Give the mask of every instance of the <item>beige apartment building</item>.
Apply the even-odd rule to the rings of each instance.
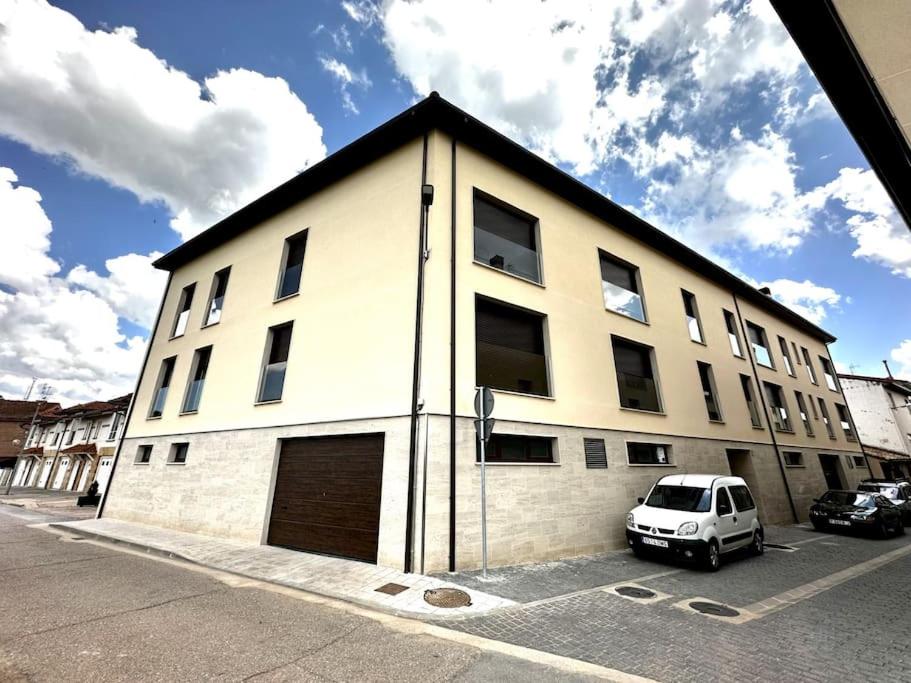
[[[831,335],[433,94],[410,109],[158,260],[170,276],[101,516],[346,557],[420,573],[481,564],[479,473],[473,402],[478,384],[494,388],[496,424],[487,451],[488,540],[491,565],[576,556],[624,546],[624,514],[658,477],[671,473],[734,473],[749,481],[767,524],[805,520],[811,499],[829,487],[851,487],[869,474],[827,351]]]

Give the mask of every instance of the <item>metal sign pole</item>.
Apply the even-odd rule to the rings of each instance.
[[[486,417],[482,414],[481,420],[480,441],[480,469],[481,491],[481,524],[482,546],[482,578],[487,579],[487,539],[486,516],[486,436]]]

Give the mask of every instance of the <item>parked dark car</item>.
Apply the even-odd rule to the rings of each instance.
[[[810,520],[816,530],[852,530],[865,532],[885,539],[891,534],[899,535],[904,533],[901,510],[882,495],[864,491],[851,491],[829,490],[810,507]]]
[[[858,486],[858,490],[868,492],[877,493],[886,497],[902,511],[902,518],[904,526],[911,526],[911,483],[906,479],[866,479]]]

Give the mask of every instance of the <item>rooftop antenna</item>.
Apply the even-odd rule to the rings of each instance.
[[[30,385],[25,395],[24,400],[29,401],[30,397],[36,383],[37,378],[32,376]]]
[[[888,362],[887,360],[882,361],[884,365],[889,379],[893,379],[893,376],[889,367]]]

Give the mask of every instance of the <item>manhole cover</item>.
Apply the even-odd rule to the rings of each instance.
[[[720,604],[714,603],[696,601],[688,604],[693,609],[701,613],[713,616],[726,617],[734,617],[739,616],[739,612],[729,607]]]
[[[614,590],[619,594],[626,597],[644,599],[655,597],[656,593],[647,589],[630,586],[620,586]]]
[[[461,590],[452,588],[441,588],[437,589],[429,589],[424,592],[424,600],[429,604],[436,607],[447,608],[452,608],[463,607],[471,605],[471,600],[469,594]]]
[[[397,595],[403,592],[409,588],[406,586],[394,583],[387,583],[374,590],[375,592],[379,592],[390,595]]]

